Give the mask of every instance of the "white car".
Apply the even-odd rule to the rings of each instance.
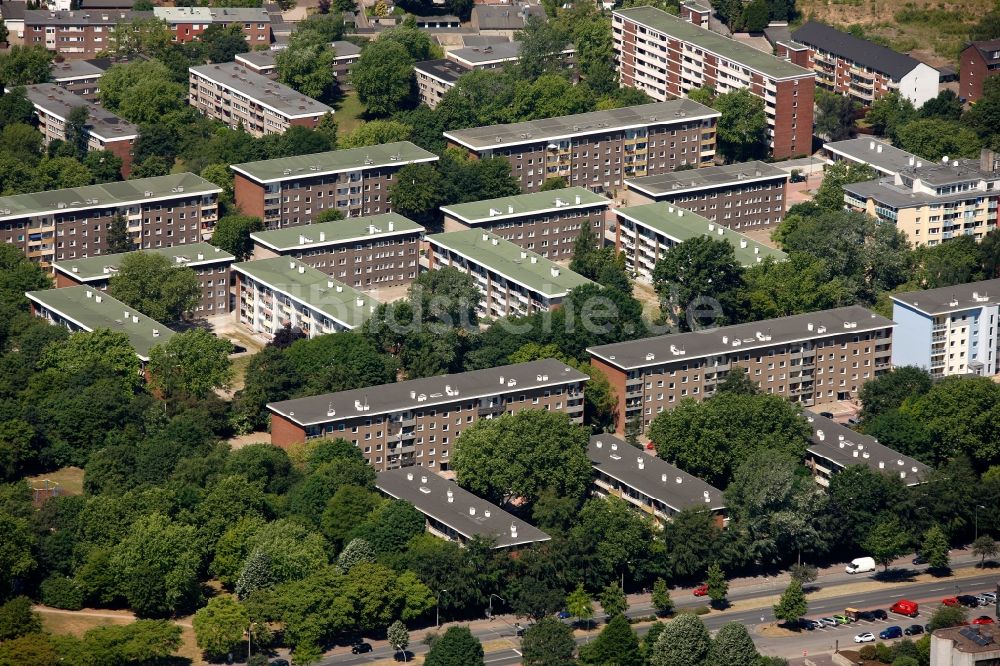
[[[855,643],[863,643],[874,642],[876,639],[873,633],[869,632],[865,632],[857,635],[853,639]]]

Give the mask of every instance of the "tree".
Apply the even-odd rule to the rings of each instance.
[[[783,620],[789,626],[795,626],[800,618],[804,617],[808,610],[808,603],[801,584],[798,580],[792,579],[782,594],[779,600],[773,607],[774,614],[776,619]]]
[[[444,183],[439,171],[429,164],[407,164],[400,169],[394,181],[389,187],[388,193],[393,210],[424,225],[437,226],[435,222],[438,214],[438,208],[445,203],[444,193]]]
[[[64,660],[51,635],[39,631],[22,636],[0,643],[0,663],[4,666],[56,666]]]
[[[963,105],[962,101],[954,91],[949,89],[944,89],[939,92],[937,96],[926,101],[919,109],[919,116],[927,118],[937,118],[955,121],[959,120],[963,112]]]
[[[855,104],[850,97],[825,91],[819,89],[816,96],[816,102],[818,113],[814,132],[830,141],[838,141],[853,138],[857,132],[854,123]]]
[[[930,527],[925,533],[920,548],[920,554],[927,559],[930,568],[942,570],[949,568],[949,546],[948,539],[941,527],[935,524]]]
[[[174,335],[166,343],[155,346],[150,352],[149,369],[152,385],[170,397],[187,396],[204,399],[215,389],[228,387],[233,374],[229,356],[234,347],[228,340],[216,337],[206,330],[198,328]]]
[[[393,120],[372,120],[361,125],[341,140],[337,146],[341,149],[354,148],[410,140],[413,130],[412,126]]]
[[[253,250],[253,242],[249,234],[264,230],[263,222],[259,217],[242,215],[228,215],[221,218],[217,223],[214,229],[211,241],[213,245],[234,255],[237,261],[243,261],[249,258]]]
[[[279,81],[289,86],[308,97],[321,100],[329,97],[336,82],[333,70],[334,53],[328,42],[316,38],[308,31],[301,34],[295,32],[286,49],[280,50],[274,58]]]
[[[443,326],[445,331],[456,327],[470,329],[478,322],[476,310],[480,299],[480,293],[472,276],[454,267],[445,267],[440,269],[423,273],[412,283],[408,291],[408,300],[415,319],[425,323],[430,322]]]
[[[591,598],[581,583],[566,597],[566,609],[571,615],[579,620],[585,620],[589,623],[594,614],[594,610]]]
[[[131,59],[141,54],[155,58],[160,57],[170,49],[173,34],[167,22],[161,19],[153,18],[144,18],[116,24],[111,30],[108,37],[108,49],[101,54]]]
[[[897,128],[896,133],[896,146],[930,161],[938,161],[945,155],[953,158],[978,156],[982,143],[976,132],[965,125],[956,121],[949,121],[936,118],[926,118],[911,121]]]
[[[720,629],[712,643],[710,650],[708,662],[709,666],[759,666],[760,657],[745,625],[738,622],[729,622]]]
[[[941,605],[933,613],[928,624],[928,631],[931,632],[944,628],[959,626],[967,623],[967,611],[964,607],[950,606],[945,606]]]
[[[404,106],[412,96],[415,82],[412,66],[415,62],[402,44],[396,40],[379,38],[366,45],[351,71],[351,82],[358,94],[359,99],[371,115],[381,117],[390,115]]]
[[[194,311],[201,297],[201,284],[194,270],[186,266],[177,266],[163,254],[142,251],[127,254],[120,260],[117,273],[109,279],[109,293],[120,301],[157,321],[166,322],[179,321]]]
[[[13,45],[4,53],[0,54],[0,80],[7,88],[50,82],[51,74],[50,66],[55,54],[40,45],[25,46]]]
[[[843,185],[871,180],[877,177],[875,171],[868,164],[858,164],[846,161],[839,161],[825,169],[823,180],[814,200],[815,204],[820,207],[832,210],[841,210],[844,205],[844,196]]]
[[[126,398],[139,388],[142,381],[139,360],[128,339],[124,333],[107,329],[97,329],[92,332],[79,332],[72,335],[61,345],[50,345],[43,353],[40,367],[54,370],[63,376],[77,375],[96,367],[108,368],[122,383],[122,388]]]
[[[235,585],[234,590],[238,599],[243,601],[250,597],[255,591],[268,588],[275,582],[271,567],[271,556],[259,549],[252,552],[246,559]]]
[[[713,107],[722,114],[718,121],[717,134],[719,152],[730,162],[742,162],[766,156],[768,148],[767,123],[763,99],[752,94],[749,90],[741,89],[716,96]]]
[[[681,613],[664,628],[652,649],[649,660],[651,666],[698,666],[705,663],[711,649],[711,639],[705,625],[699,617],[691,613]]]
[[[107,235],[107,253],[112,254],[130,252],[136,248],[128,231],[126,218],[120,214],[116,214],[112,219],[108,226]]]
[[[876,134],[880,136],[895,137],[897,128],[916,118],[917,113],[912,103],[897,91],[892,91],[873,102],[865,117],[866,122],[870,125]]]
[[[728,593],[728,583],[725,578],[725,574],[717,562],[713,562],[708,569],[706,579],[706,583],[708,590],[708,595],[711,600],[713,605],[718,607],[725,604]]]
[[[742,15],[743,27],[747,32],[756,33],[762,32],[768,25],[769,20],[768,5],[766,0],[752,0],[743,10]]]
[[[232,652],[243,642],[244,633],[250,622],[250,615],[244,607],[229,596],[219,596],[210,599],[207,605],[196,612],[192,621],[198,647],[212,659],[223,659],[227,654]]]
[[[743,270],[736,258],[733,246],[725,240],[716,240],[707,236],[697,236],[670,248],[656,263],[653,273],[653,283],[661,303],[661,309],[673,325],[681,331],[697,330],[702,327],[741,322],[745,309],[743,298]]]
[[[803,585],[814,582],[818,577],[818,570],[816,566],[808,564],[794,564],[789,569],[791,579],[796,581]]]
[[[575,663],[574,654],[576,648],[572,628],[552,617],[545,617],[527,629],[521,641],[522,663],[526,666],[571,666]]]
[[[89,117],[89,110],[87,106],[81,105],[71,109],[65,125],[66,143],[73,148],[74,155],[78,160],[82,160],[85,156],[88,150],[90,135],[87,125]]]
[[[450,628],[435,640],[424,661],[425,666],[482,666],[484,662],[484,651],[480,642],[466,626],[455,626]]]
[[[652,604],[658,616],[664,616],[672,614],[674,608],[674,604],[671,597],[665,580],[658,577],[654,582],[652,590]]]
[[[337,562],[337,567],[341,572],[346,574],[355,566],[362,563],[374,563],[376,559],[376,554],[374,549],[371,544],[364,539],[360,538],[355,538],[348,543],[338,557]]]
[[[539,191],[549,191],[563,189],[569,186],[565,178],[561,176],[553,177],[546,178]],[[581,235],[584,233],[581,230]]]
[[[40,632],[42,628],[41,617],[32,610],[32,602],[27,596],[17,596],[0,605],[0,642],[6,641],[29,634]]]
[[[914,366],[895,367],[889,372],[876,377],[862,385],[859,396],[863,406],[862,417],[865,421],[899,408],[907,398],[925,395],[932,388],[932,380],[928,371]]]
[[[594,641],[582,647],[580,651],[580,663],[594,665],[616,664],[620,666],[642,666],[644,662],[640,651],[638,638],[624,615],[616,613]]]
[[[894,516],[889,516],[881,519],[871,528],[861,545],[869,552],[878,564],[883,565],[886,571],[893,560],[905,553],[909,542],[909,535],[901,526],[898,519]]]
[[[607,616],[611,618],[617,615],[622,614],[628,609],[628,601],[624,592],[620,586],[615,583],[609,583],[602,591],[600,597],[601,606]]]
[[[493,419],[481,420],[461,432],[452,453],[452,465],[461,486],[502,506],[518,497],[531,504],[547,489],[555,490],[562,497],[581,498],[588,487],[592,471],[586,452],[588,437],[584,429],[571,423],[564,414],[538,410],[526,410],[515,414],[505,414]],[[523,442],[534,442],[532,447],[524,447]]]
[[[389,645],[396,653],[405,652],[409,644],[409,633],[405,626],[399,619],[389,626],[387,633],[387,638]]]
[[[981,557],[980,567],[984,567],[986,558],[993,558],[1000,554],[1000,545],[990,535],[982,535],[973,542],[972,547],[973,554]]]
[[[219,63],[232,62],[238,54],[250,51],[250,46],[239,22],[228,25],[217,23],[212,23],[199,35],[199,40],[203,45],[209,60],[213,63]]]

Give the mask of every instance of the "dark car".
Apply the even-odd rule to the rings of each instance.
[[[875,620],[874,612],[870,611],[859,611],[857,614],[857,619],[870,622]]]
[[[373,649],[370,643],[364,642],[359,642],[351,645],[351,650],[352,654],[361,654],[371,652]]]
[[[810,631],[819,628],[823,626],[821,623],[815,620],[804,618],[800,620],[800,625],[803,629],[810,630]]]
[[[519,637],[523,637],[527,629],[523,626],[519,624],[515,624],[514,627],[515,631],[515,635]]]
[[[975,608],[979,606],[979,603],[975,595],[958,595],[956,598],[961,605],[970,608]]]
[[[886,611],[882,609],[873,609],[875,610],[869,611],[874,618],[878,620],[887,620],[888,616]]]
[[[270,661],[270,666],[290,666],[288,660],[281,658]]]
[[[905,635],[910,636],[920,635],[924,633],[924,627],[918,624],[914,624],[909,626],[905,628],[904,633]]]
[[[892,639],[901,637],[903,635],[903,631],[901,627],[897,626],[890,626],[883,630],[879,634],[879,638],[884,640],[887,639]]]
[[[927,564],[928,562],[927,558],[922,555],[918,555],[912,559],[912,565],[920,565]]]

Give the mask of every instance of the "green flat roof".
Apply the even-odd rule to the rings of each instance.
[[[234,262],[235,256],[205,242],[198,242],[160,248],[138,250],[135,252],[110,254],[57,262],[53,264],[54,268],[80,281],[87,281],[110,278],[116,272],[123,258],[138,251],[163,255],[169,259],[177,266],[196,266],[224,261]]]
[[[222,188],[193,173],[179,173],[163,176],[79,187],[0,197],[0,220],[54,212],[63,213],[139,202],[163,200],[194,194],[220,193]]]
[[[399,142],[342,150],[317,153],[231,165],[233,170],[259,182],[270,182],[293,179],[305,176],[317,176],[334,173],[397,164],[402,165],[415,162],[430,162],[439,160],[437,155],[423,149],[408,141]]]
[[[31,300],[55,312],[86,330],[106,329],[125,333],[137,355],[142,361],[148,361],[151,348],[165,343],[176,333],[165,326],[101,291],[85,285],[28,292],[26,296]]]
[[[615,10],[614,14],[619,15],[687,42],[764,74],[776,78],[792,78],[814,76],[811,71],[742,43],[696,25],[654,7],[644,6],[627,9]]]
[[[256,280],[302,304],[321,313],[351,329],[358,327],[368,318],[379,302],[366,294],[335,280],[326,274],[297,260],[286,257],[277,257],[268,259],[237,263],[231,268]]]
[[[372,237],[396,235],[402,233],[424,232],[424,227],[401,215],[391,212],[374,216],[350,218],[329,222],[251,233],[251,239],[277,251],[283,251],[336,244],[341,244]]]
[[[513,243],[477,229],[471,229],[427,236],[427,240],[464,256],[511,280],[548,297],[556,297],[564,295],[573,288],[593,283],[582,276],[534,252],[523,249]]]
[[[445,206],[440,207],[443,212],[462,221],[471,223],[512,218],[558,210],[585,207],[589,208],[598,205],[611,206],[612,201],[583,187],[576,186],[568,188],[550,191],[524,194]]]
[[[767,257],[772,257],[777,261],[783,261],[788,257],[784,252],[762,244],[721,224],[715,223],[700,215],[666,202],[661,202],[644,205],[617,209],[615,213],[636,223],[653,229],[679,243],[700,236],[708,236],[717,240],[725,240],[733,246],[736,258],[743,266],[752,266]]]

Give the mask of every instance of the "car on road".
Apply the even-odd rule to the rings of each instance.
[[[833,618],[838,625],[847,625],[851,623],[851,618],[845,615],[834,615]]]
[[[859,634],[855,635],[853,639],[855,643],[863,643],[874,642],[876,639],[873,633],[869,632],[864,632]]]
[[[565,610],[558,612],[558,618],[561,619],[568,619],[573,616],[568,612],[570,611]]]
[[[884,640],[898,638],[903,635],[903,629],[899,626],[891,626],[887,627],[879,633],[879,638]]]
[[[708,595],[708,584],[703,584],[693,589],[693,595],[699,597]]]
[[[995,620],[991,617],[987,615],[982,615],[972,620],[970,624],[978,625],[982,625],[995,624]]]
[[[994,592],[984,592],[980,596],[986,598],[988,603],[997,603],[997,594]]]
[[[909,626],[904,629],[904,634],[908,636],[913,636],[920,635],[924,633],[924,627],[918,624],[914,624]]]
[[[289,661],[283,658],[279,658],[269,662],[270,666],[290,666]]]
[[[885,610],[881,609],[874,609],[870,612],[876,620],[888,620],[888,615]]]
[[[528,629],[522,625],[515,623],[514,626],[515,631],[515,635],[519,637],[523,637]]]
[[[912,563],[914,565],[920,565],[927,564],[928,562],[927,558],[922,555],[918,554],[913,558]]]
[[[351,654],[362,654],[370,652],[373,650],[372,645],[366,642],[361,641],[361,642],[356,643],[351,646]]]
[[[979,606],[979,603],[976,596],[967,594],[966,594],[956,596],[957,601],[963,606],[970,608],[975,608]]]
[[[949,597],[942,599],[941,604],[945,606],[956,607],[961,605],[956,597]]]
[[[836,627],[838,624],[834,618],[830,617],[824,617],[819,620],[821,627]]]

